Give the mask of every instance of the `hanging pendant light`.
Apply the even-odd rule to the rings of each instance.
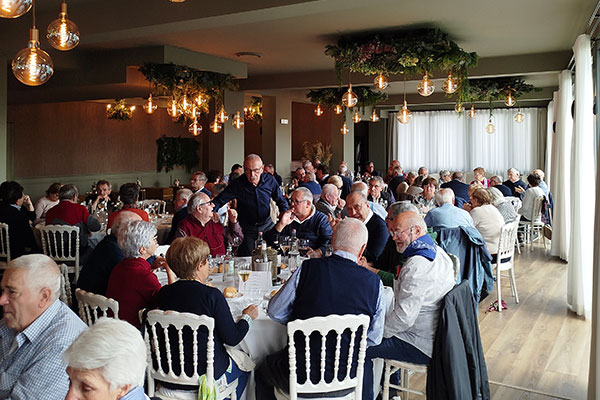
[[[520,107],[519,106],[517,114],[514,116],[514,120],[518,123],[521,123],[525,120],[524,115],[521,111]]]
[[[232,124],[235,129],[239,130],[244,127],[244,118],[241,116],[239,110],[232,119]]]
[[[464,110],[465,109],[463,104],[461,103],[463,102],[457,102],[454,108],[457,113],[461,114]]]
[[[349,128],[345,121],[344,122],[341,128],[340,129],[340,133],[341,131],[342,135],[345,135],[349,133]]]
[[[48,27],[46,37],[51,45],[58,50],[66,51],[74,48],[79,44],[80,38],[80,34],[79,29],[76,24],[67,18],[67,3],[63,0],[61,3],[61,10],[59,16],[59,18],[51,22]]]
[[[202,106],[206,103],[208,99],[207,98],[204,94],[200,92],[195,99],[196,104],[201,107]]]
[[[488,134],[492,134],[495,133],[496,128],[492,121],[492,119],[490,118],[487,125],[486,126],[486,131]]]
[[[196,105],[192,105],[189,112],[189,118],[193,119],[191,120],[196,120],[200,114],[198,109]]]
[[[380,118],[375,108],[374,107],[370,116],[370,120],[373,122],[378,122]]]
[[[435,88],[435,86],[433,82],[429,80],[428,73],[426,72],[422,80],[418,83],[417,88],[418,93],[421,95],[426,97],[430,95],[434,92]]]
[[[325,111],[321,108],[320,104],[318,104],[314,111],[314,112],[317,117],[321,116],[324,112]]]
[[[344,113],[342,112],[344,111],[342,106],[340,105],[336,105],[334,109],[335,114],[339,115],[340,114]]]
[[[451,72],[448,73],[448,78],[444,81],[442,85],[442,89],[445,93],[450,94],[455,93],[458,87],[457,82],[452,76]]]
[[[228,113],[225,110],[224,106],[222,105],[220,110],[216,116],[216,120],[221,124],[225,123],[229,118],[229,117]]]
[[[352,119],[354,123],[359,123],[361,121],[361,117],[357,110],[356,109],[353,115]]]
[[[216,119],[212,121],[210,125],[210,129],[213,133],[217,134],[221,131],[222,127],[222,126]]]
[[[147,101],[143,106],[143,110],[148,114],[152,114],[157,108],[157,104],[153,101],[152,94],[150,94]]]
[[[406,76],[404,76],[404,95],[403,106],[399,113],[397,115],[397,121],[403,124],[408,124],[412,118],[412,112],[407,108],[406,95]]]
[[[189,125],[188,130],[193,136],[197,136],[201,134],[202,130],[203,129],[201,124],[199,123],[198,123],[197,119],[194,119],[192,123]]]
[[[191,110],[192,104],[189,100],[186,94],[185,93],[179,103],[179,107],[183,113],[189,113]]]
[[[346,107],[350,108],[354,107],[358,103],[358,99],[356,95],[352,90],[352,84],[349,84],[349,87],[347,92],[343,95],[341,100],[343,105]]]
[[[509,107],[511,107],[515,105],[516,101],[513,95],[512,91],[509,86],[508,90],[508,94],[507,97],[505,101],[505,105]]]
[[[377,90],[383,90],[387,88],[389,84],[389,83],[386,77],[381,73],[380,73],[375,77],[374,81],[374,85]]]
[[[0,18],[17,18],[27,13],[32,6],[33,0],[0,0]]]
[[[12,61],[12,70],[15,77],[22,83],[29,86],[38,86],[47,82],[51,77],[53,73],[53,64],[51,56],[39,47],[39,32],[35,25],[35,11],[34,14],[34,21],[33,26],[30,30],[30,39],[27,48],[23,49],[16,54]]]
[[[168,104],[167,111],[168,115],[172,118],[175,119],[182,115],[182,111],[179,107],[179,105],[176,99],[172,98],[169,102]]]
[[[470,109],[469,110],[467,114],[468,114],[469,118],[474,119],[477,112],[475,109],[473,104],[472,104]]]

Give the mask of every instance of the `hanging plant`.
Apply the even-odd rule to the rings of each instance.
[[[135,109],[135,106],[128,106],[125,99],[115,99],[115,104],[108,104],[106,110],[107,118],[122,121],[130,120]]]
[[[348,89],[344,87],[339,87],[337,88],[333,88],[313,89],[308,92],[307,97],[311,102],[326,107],[332,108],[341,104],[341,99],[343,95]],[[362,108],[372,106],[385,101],[388,99],[388,95],[384,92],[374,91],[368,86],[353,86],[352,89],[358,98],[357,106]]]
[[[541,91],[541,88],[536,88],[534,85],[528,84],[520,77],[500,77],[498,78],[472,79],[463,82],[463,90],[457,99],[457,103],[487,102],[490,109],[490,119],[492,115],[493,102],[498,101],[503,101],[511,94],[515,101],[524,94],[534,91]]]
[[[177,165],[185,167],[187,172],[191,172],[194,167],[198,165],[200,161],[198,153],[199,142],[192,138],[170,137],[164,135],[156,140],[157,146],[157,172],[161,172],[163,167],[167,173]]]

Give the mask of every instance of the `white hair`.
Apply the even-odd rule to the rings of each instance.
[[[127,385],[136,386],[143,386],[147,362],[146,347],[140,332],[130,324],[124,321],[110,318],[100,318],[90,328],[83,332],[79,336],[63,354],[63,360],[69,367],[80,370],[89,370],[100,369],[100,373],[109,384],[111,391],[119,387]]]
[[[334,233],[331,240],[332,248],[341,250],[348,251],[354,254],[358,253],[362,246],[368,242],[368,231],[364,223],[355,218],[345,218],[336,225]]]
[[[118,237],[118,234],[122,227],[124,227],[128,222],[141,219],[139,215],[131,211],[122,210],[118,213],[115,218],[111,227],[110,232],[112,236]]]
[[[495,207],[496,206],[504,202],[505,202],[505,200],[504,196],[500,190],[494,187],[490,187],[486,189],[490,194],[492,198],[492,203]]]
[[[455,195],[452,189],[448,188],[444,188],[439,191],[435,193],[434,197],[435,201],[438,205],[449,204],[453,204],[453,203],[455,199]]]
[[[193,194],[188,201],[188,211],[190,212],[195,211],[197,207],[203,203],[210,201],[210,197],[204,193],[203,192],[200,192]]]
[[[329,194],[332,194],[337,195],[339,189],[334,185],[329,183],[323,185],[321,195],[323,197]]]
[[[134,258],[142,256],[139,251],[141,247],[149,248],[152,243],[152,239],[157,233],[157,229],[154,224],[141,220],[128,222],[126,226],[120,230],[118,237],[118,244],[122,251],[125,258]]]
[[[262,164],[263,162],[260,156],[256,154],[252,153],[252,154],[247,155],[244,160],[244,163],[251,160],[258,159],[261,163]]]
[[[297,187],[299,188],[295,189],[293,193],[299,192],[302,196],[301,195],[302,200],[309,201],[312,203],[313,199],[313,195],[311,191],[308,188],[304,187]]]
[[[189,200],[193,193],[190,189],[184,188],[182,189],[180,189],[177,191],[176,198],[182,200]]]
[[[51,289],[50,299],[51,303],[59,297],[61,285],[61,273],[55,261],[46,255],[38,254],[30,254],[21,256],[9,262],[6,269],[23,270],[27,271],[27,275],[25,279],[28,288],[33,291],[37,291],[46,288]]]
[[[368,197],[368,187],[366,183],[362,182],[356,182],[352,184],[351,188],[351,192],[359,192],[364,194],[366,198],[367,195]]]
[[[418,209],[411,201],[406,200],[402,201],[398,201],[391,204],[388,209],[388,215],[386,220],[393,220],[399,214],[408,211],[416,212],[418,215],[419,211]]]
[[[518,170],[515,168],[509,168],[508,171],[508,173],[512,173],[511,172],[514,174],[518,175],[520,174]]]

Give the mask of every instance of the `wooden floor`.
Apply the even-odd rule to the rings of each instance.
[[[585,399],[588,379],[591,324],[568,310],[566,300],[567,264],[546,254],[542,245],[536,244],[533,252],[522,250],[522,255],[516,254],[515,273],[520,302],[516,305],[512,296],[508,279],[502,279],[502,293],[508,309],[501,312],[486,312],[487,307],[495,300],[495,293],[480,303],[479,312],[480,329],[488,372],[492,399],[544,399]],[[425,378],[414,376],[411,380],[411,386],[424,388]]]

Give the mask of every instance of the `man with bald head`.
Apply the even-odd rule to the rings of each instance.
[[[245,256],[251,255],[258,232],[267,232],[275,225],[270,215],[270,202],[273,198],[281,214],[289,208],[288,204],[282,194],[279,186],[273,176],[264,172],[262,159],[257,154],[249,154],[244,161],[244,174],[230,183],[214,200],[214,212],[231,200],[237,199],[237,210],[239,214],[239,222],[243,232],[244,239],[238,250],[238,256]]]
[[[453,190],[448,187],[437,192],[434,196],[435,201],[438,207],[430,210],[426,215],[424,220],[428,227],[433,228],[451,228],[463,226],[467,226],[474,227],[474,223],[472,218],[468,212],[455,206],[455,196]]]
[[[19,257],[9,262],[2,277],[0,303],[3,310],[3,318],[0,322],[0,399],[29,399],[64,400],[69,387],[69,380],[62,354],[87,326],[59,298],[61,283],[61,274],[56,262],[44,255],[36,254]]]
[[[389,225],[391,234],[397,249],[407,260],[397,273],[394,282],[395,305],[393,311],[387,314],[384,331],[384,338],[381,344],[367,349],[367,356],[365,361],[363,387],[363,400],[373,400],[373,377],[372,359],[377,358],[392,359],[419,364],[429,364],[432,355],[434,338],[437,327],[441,300],[453,287],[455,283],[452,260],[427,234],[427,226],[418,213],[408,211],[397,215]]]
[[[355,218],[364,223],[369,233],[369,238],[364,255],[365,259],[369,262],[375,261],[382,252],[388,239],[389,235],[384,220],[372,211],[369,206],[366,195],[361,192],[356,191],[349,194],[346,200],[346,209],[350,218]]]

